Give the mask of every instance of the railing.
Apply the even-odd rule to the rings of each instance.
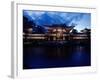
[[[48,38],[52,37],[55,41],[57,38],[57,34],[24,34],[23,36],[24,40],[25,38],[28,39],[37,39],[44,40],[42,39],[46,40],[44,39],[51,40]],[[59,40],[62,36],[62,40],[66,40],[66,38],[71,39],[89,39],[90,37],[86,34],[63,34],[59,36]]]

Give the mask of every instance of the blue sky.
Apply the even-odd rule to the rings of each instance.
[[[27,17],[29,20],[33,20],[37,25],[41,25],[41,26],[45,25],[58,24],[65,24],[69,26],[74,25],[75,25],[75,27],[73,27],[79,31],[85,28],[89,28],[90,30],[91,24],[91,14],[89,13],[83,13],[69,12],[61,12],[47,11],[36,11],[28,10],[24,10],[23,13],[23,15]]]

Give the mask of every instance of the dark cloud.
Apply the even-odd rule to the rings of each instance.
[[[90,24],[90,16],[89,18],[90,14],[88,13],[83,13],[69,12],[55,12],[41,11],[34,11],[24,10],[23,12],[24,16],[26,16],[29,20],[33,20],[36,24],[41,26],[45,25],[58,24],[66,24],[67,26],[71,26],[71,25],[75,26],[79,24],[80,22],[80,25],[87,24],[87,25]],[[85,22],[84,17],[85,16],[86,17],[87,15],[88,22],[86,19],[87,23]]]

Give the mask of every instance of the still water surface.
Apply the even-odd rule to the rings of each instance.
[[[89,45],[73,45],[75,46],[71,45],[67,46],[66,45],[54,46],[50,45],[52,46],[30,46],[24,47],[23,52],[23,69],[34,69],[38,68],[36,69],[43,68],[49,68],[64,67],[73,67],[86,66],[90,66],[91,64],[91,58],[90,49]]]

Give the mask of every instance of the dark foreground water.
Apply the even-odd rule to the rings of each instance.
[[[86,66],[90,66],[91,64],[91,57],[90,50],[90,46],[89,44],[85,45],[71,45],[63,44],[65,45],[59,44],[54,45],[50,44],[51,45],[46,46],[48,45],[44,45],[40,46],[42,45],[38,46],[40,45],[36,46],[37,45],[33,46],[29,46],[29,45],[24,46],[23,53],[23,69],[34,69],[38,68],[36,69],[41,68],[50,68],[65,67],[73,67]]]

